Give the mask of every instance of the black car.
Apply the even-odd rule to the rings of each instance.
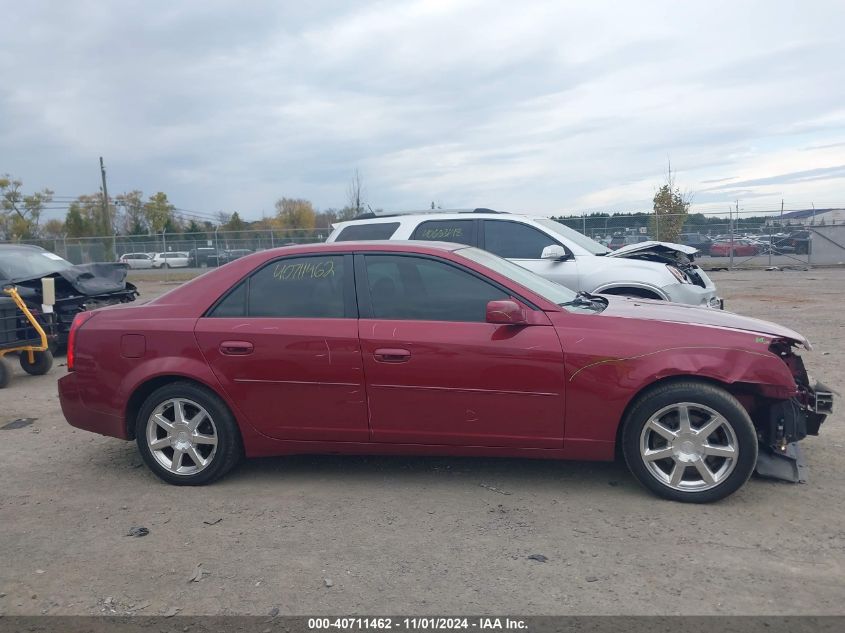
[[[51,342],[58,347],[63,347],[75,315],[82,311],[113,304],[133,301],[139,294],[135,286],[126,281],[128,266],[122,263],[98,263],[74,265],[55,254],[36,246],[24,245],[0,244],[0,288],[13,284],[17,287],[21,297],[50,334]],[[42,313],[42,281],[45,276],[55,278],[55,299],[54,312],[50,315]]]
[[[212,267],[221,266],[246,255],[252,254],[254,251],[247,249],[234,249],[221,251],[220,250],[219,254],[213,253],[207,257],[207,266]]]
[[[188,263],[188,267],[194,268],[199,267],[205,267],[210,265],[208,262],[209,257],[216,256],[217,250],[212,247],[200,247],[191,250],[189,253]]]

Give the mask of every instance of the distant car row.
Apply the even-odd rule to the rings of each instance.
[[[770,254],[807,254],[809,250],[809,231],[798,231],[790,234],[756,235],[719,235],[712,237],[699,233],[684,233],[679,236],[678,243],[697,249],[700,255],[709,255],[713,257],[730,257],[732,252],[734,256],[743,257]],[[630,235],[616,235],[604,242],[610,250],[616,250],[622,247],[652,240],[648,235],[634,234]]]
[[[118,261],[125,264],[132,269],[149,269],[197,267],[216,267],[252,253],[250,249],[238,249],[221,251],[211,248],[201,248],[188,251],[177,251],[157,253],[128,253],[121,255]]]

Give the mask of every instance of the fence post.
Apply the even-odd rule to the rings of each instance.
[[[772,253],[773,247],[772,238],[771,223],[769,226],[768,256],[769,255],[768,259],[769,267],[773,266],[772,265]]]
[[[165,282],[168,282],[169,273],[167,260],[166,256],[167,252],[166,243],[166,227],[162,233],[163,257],[164,261],[162,265],[165,271]]]

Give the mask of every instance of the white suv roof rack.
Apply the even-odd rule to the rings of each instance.
[[[507,212],[498,211],[487,208],[455,209],[439,209],[407,210],[399,210],[371,212],[361,214],[353,218],[352,220],[379,218],[409,215],[446,214],[467,213],[483,213],[506,214]]]

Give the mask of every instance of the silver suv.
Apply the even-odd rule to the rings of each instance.
[[[455,242],[479,247],[512,261],[540,275],[577,291],[633,296],[715,308],[723,308],[723,301],[717,296],[714,284],[701,268],[694,264],[696,249],[682,245],[651,241],[627,245],[615,251],[556,221],[546,218],[497,212],[486,209],[416,212],[365,217],[335,224],[327,241],[378,240],[417,240]]]

